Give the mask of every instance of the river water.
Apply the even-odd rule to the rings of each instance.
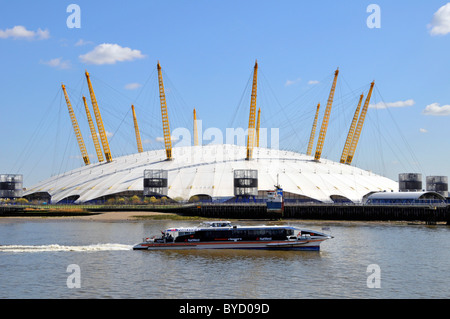
[[[442,225],[432,226],[389,223],[335,222],[318,221],[313,222],[290,221],[291,225],[309,228],[332,234],[334,238],[322,243],[320,252],[259,251],[249,250],[163,251],[133,251],[131,247],[145,237],[160,234],[160,230],[173,226],[196,226],[199,222],[147,220],[112,222],[98,221],[41,219],[37,220],[0,219],[0,298],[119,298],[240,299],[355,298],[359,299],[374,298],[396,299],[425,298],[450,298],[450,227]],[[242,221],[236,224],[262,224]]]

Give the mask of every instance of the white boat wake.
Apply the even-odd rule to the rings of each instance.
[[[22,253],[43,252],[61,252],[65,251],[78,252],[85,252],[108,251],[119,251],[132,250],[133,245],[129,245],[110,243],[105,244],[97,244],[77,246],[70,246],[54,244],[46,245],[0,245],[0,252]]]

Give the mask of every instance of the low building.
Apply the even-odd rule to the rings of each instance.
[[[420,192],[378,192],[369,194],[363,198],[363,202],[366,204],[379,204],[394,205],[398,204],[402,205],[407,204],[430,204],[443,203],[445,202],[445,198],[437,192],[427,191],[422,191]]]
[[[11,199],[18,198],[22,197],[23,193],[23,176],[19,174],[0,174],[0,198],[7,198]]]

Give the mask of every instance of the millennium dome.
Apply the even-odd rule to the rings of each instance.
[[[211,201],[230,201],[244,198],[263,199],[267,197],[267,192],[279,187],[283,189],[284,199],[288,201],[329,203],[334,202],[362,202],[364,196],[370,193],[384,191],[389,192],[398,190],[398,183],[387,178],[353,166],[351,164],[368,108],[374,81],[362,107],[363,93],[361,96],[347,138],[340,163],[321,158],[322,151],[328,126],[339,69],[336,70],[319,133],[315,153],[312,150],[320,104],[318,106],[306,154],[272,148],[259,147],[260,110],[256,111],[257,81],[258,63],[254,65],[249,122],[246,146],[229,144],[217,144],[201,145],[197,140],[196,112],[194,108],[194,146],[172,147],[168,111],[160,65],[158,61],[158,81],[165,149],[147,151],[143,150],[133,106],[133,112],[138,153],[112,158],[110,149],[97,102],[87,71],[86,76],[97,127],[96,131],[86,100],[83,95],[86,112],[99,162],[91,163],[64,85],[62,86],[74,129],[85,166],[49,178],[26,190],[23,196],[30,199],[45,198],[53,203],[78,203],[101,202],[117,196],[162,196],[179,201],[187,201],[195,198]],[[97,137],[97,130],[101,141],[101,145]]]
[[[351,166],[324,159],[317,163],[313,157],[294,152],[255,147],[252,160],[246,160],[246,147],[233,145],[207,145],[199,146],[176,147],[172,149],[173,155],[172,160],[167,160],[165,150],[148,151],[115,158],[112,162],[91,164],[42,181],[24,193],[24,197],[40,193],[48,193],[53,203],[63,202],[68,200],[77,203],[83,203],[123,194],[135,194],[144,196],[144,171],[167,172],[167,182],[164,187],[167,193],[161,192],[169,198],[188,200],[194,196],[202,198],[209,197],[213,200],[225,200],[235,197],[234,185],[235,171],[256,171],[258,195],[261,197],[278,185],[282,188],[286,199],[306,201],[332,202],[342,200],[361,202],[363,197],[370,192],[389,191],[398,191],[398,183],[374,173]]]

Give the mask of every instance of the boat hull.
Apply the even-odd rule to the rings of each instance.
[[[252,249],[275,250],[308,250],[316,251],[320,250],[320,243],[324,240],[320,239],[321,240],[297,241],[268,241],[264,242],[258,241],[247,241],[225,242],[208,242],[168,243],[161,243],[145,242],[138,244],[133,247],[134,250],[162,250],[203,249]]]

